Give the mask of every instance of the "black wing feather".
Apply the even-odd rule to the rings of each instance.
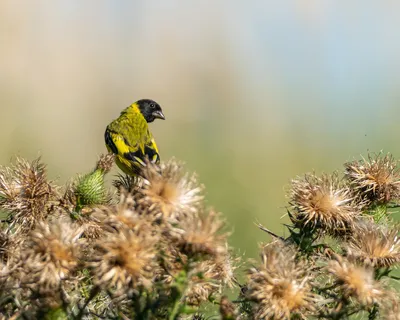
[[[114,154],[118,154],[118,150],[112,139],[110,130],[107,128],[105,132],[105,141],[106,143]]]

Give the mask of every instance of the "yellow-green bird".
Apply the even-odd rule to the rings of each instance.
[[[148,123],[153,122],[156,118],[165,120],[165,117],[159,104],[152,100],[148,99],[142,99],[132,104],[121,112],[120,116],[108,125],[105,132],[105,141],[108,151],[115,154],[115,160],[120,169],[129,175],[135,175],[140,174],[141,167],[145,165],[145,157],[157,164],[160,160],[159,152],[154,139],[148,127]]]

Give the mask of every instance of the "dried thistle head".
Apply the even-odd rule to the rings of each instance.
[[[138,233],[146,233],[151,234],[158,230],[157,229],[156,226],[152,226],[152,220],[146,215],[140,215],[135,209],[135,201],[130,193],[124,192],[120,194],[120,200],[118,204],[114,206],[108,207],[102,210],[102,217],[100,217],[98,213],[97,216],[107,230],[122,230],[124,229],[134,231]]]
[[[367,306],[371,306],[374,304],[381,304],[387,295],[387,291],[381,286],[381,284],[374,279],[374,270],[368,267],[357,265],[337,255],[335,260],[330,261],[327,269],[334,277],[337,285],[343,293],[345,298],[354,298],[362,305]]]
[[[392,200],[398,198],[400,194],[400,175],[397,166],[398,162],[394,159],[392,155],[388,154],[384,156],[381,153],[376,155],[368,155],[368,159],[361,158],[363,160],[350,162],[345,164],[345,176],[349,181],[355,190],[357,191],[361,198],[373,202],[387,203]]]
[[[145,180],[141,188],[138,189],[135,195],[135,199],[139,208],[155,208],[161,215],[167,219],[179,220],[180,217],[197,213],[203,199],[202,191],[204,187],[198,184],[196,176],[185,173],[183,169],[182,164],[173,159],[163,163],[159,166],[148,162],[142,171],[142,175]]]
[[[100,238],[104,233],[104,225],[94,217],[94,213],[92,212],[88,212],[77,215],[75,215],[73,220],[72,223],[74,224],[82,230],[82,237],[86,239],[91,239],[91,240]]]
[[[213,210],[210,210],[206,215],[205,212],[188,217],[182,221],[176,229],[178,232],[177,244],[181,251],[189,256],[206,255],[216,255],[227,252],[226,251],[228,233],[221,232],[225,226],[225,221],[222,219],[220,214]]]
[[[394,297],[393,299],[389,299],[391,300],[385,308],[382,308],[382,319],[389,320],[400,320],[400,302],[399,297]]]
[[[235,276],[235,271],[238,267],[240,262],[240,257],[233,257],[229,252],[227,247],[226,252],[222,254],[215,256],[210,259],[201,262],[199,268],[204,271],[205,278],[220,282],[221,287],[225,287],[232,288],[236,286],[237,282]]]
[[[120,195],[123,193],[134,193],[139,189],[142,184],[142,180],[140,176],[136,176],[124,175],[118,174],[117,179],[113,181],[113,186],[117,189],[117,193]]]
[[[360,262],[373,267],[389,267],[400,262],[400,238],[398,237],[399,229],[389,229],[388,227],[370,222],[362,222],[364,223],[359,223],[346,243],[344,247],[347,257],[352,260]]]
[[[112,153],[105,154],[107,155],[102,154],[96,165],[96,169],[100,169],[101,170],[105,173],[108,173],[111,169],[113,165],[115,160],[114,161],[115,155]]]
[[[23,244],[19,257],[19,262],[22,268],[21,273],[22,273],[21,282],[25,285],[36,291],[50,291],[58,289],[63,281],[71,279],[77,270],[81,262],[82,256],[82,251],[85,246],[85,240],[81,239],[82,229],[75,227],[69,223],[57,221],[49,224],[45,223],[40,223],[36,229],[32,231],[27,240]]]
[[[218,290],[218,285],[215,285],[212,281],[207,281],[197,276],[193,277],[189,283],[188,289],[185,296],[185,303],[191,306],[200,306],[200,304],[204,302],[209,301]]]
[[[276,241],[264,247],[262,253],[262,265],[258,268],[251,268],[248,272],[248,279],[246,295],[248,300],[255,302],[255,318],[260,319],[290,319],[294,314],[304,317],[316,310],[317,297],[312,291],[312,279],[310,274],[310,270],[305,261],[297,258],[295,250],[280,241]]]
[[[194,266],[192,271],[187,292],[186,291],[185,301],[190,305],[198,306],[203,302],[207,301],[212,297],[218,294],[221,294],[226,287],[232,288],[236,284],[235,280],[234,271],[237,267],[238,259],[232,259],[228,252],[225,253],[200,262]]]
[[[22,246],[24,241],[26,240],[27,236],[26,234],[8,232],[8,230],[6,229],[0,231],[0,262],[8,263],[9,261],[14,259]]]
[[[306,174],[304,178],[299,178],[292,181],[292,186],[290,196],[290,202],[294,210],[291,213],[290,217],[295,226],[302,228],[306,228],[317,229],[322,232],[334,235],[348,232],[351,228],[355,220],[360,214],[359,209],[355,203],[350,188],[342,184],[337,174],[330,175],[322,175],[320,178],[312,174]]]
[[[160,252],[158,256],[158,261],[160,268],[156,272],[155,280],[169,285],[173,282],[175,277],[181,273],[182,273],[188,263],[188,257],[183,253],[179,249],[177,246],[170,242],[170,236],[165,237],[164,234],[160,242],[162,246]]]
[[[90,265],[97,284],[104,288],[110,289],[114,288],[118,290],[125,289],[137,288],[142,286],[149,287],[156,267],[155,262],[157,251],[156,246],[158,239],[156,236],[144,233],[138,234],[130,230],[122,230],[116,233],[109,233],[106,237],[98,239],[95,249],[91,257]]]
[[[7,167],[0,167],[0,203],[1,207],[10,210],[14,209],[14,205],[19,196],[20,195],[21,187],[16,180],[16,175],[13,168]]]
[[[56,188],[47,180],[46,169],[45,165],[41,162],[39,158],[31,162],[21,158],[17,158],[14,166],[0,169],[0,207],[5,210],[11,213],[9,217],[11,222],[11,227],[17,232],[21,230],[25,231],[33,229],[37,222],[44,221],[48,214],[50,209],[50,202],[56,196],[57,192]]]

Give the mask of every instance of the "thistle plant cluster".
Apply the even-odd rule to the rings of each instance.
[[[204,206],[204,187],[199,184],[195,175],[186,173],[180,163],[174,160],[158,165],[148,163],[142,173],[142,177],[121,176],[113,182],[114,188],[109,190],[105,187],[104,178],[114,162],[112,154],[101,157],[93,171],[75,178],[73,182],[62,189],[47,179],[45,167],[40,159],[30,162],[19,158],[12,167],[0,168],[0,206],[3,217],[0,238],[0,318],[32,319],[178,319],[194,315],[205,302],[217,300],[226,287],[232,287],[236,281],[233,274],[237,261],[227,243],[228,233],[220,213]]]
[[[105,177],[114,163],[113,155],[102,155],[92,172],[76,177],[64,188],[47,179],[45,166],[40,159],[30,162],[19,158],[13,166],[0,168],[0,214],[2,218],[0,236],[0,319],[205,319],[212,310],[216,315],[211,317],[226,320],[269,319],[344,319],[354,316],[367,319],[400,319],[400,302],[396,287],[395,267],[400,263],[399,228],[393,218],[400,196],[400,175],[397,161],[390,155],[377,154],[361,160],[346,163],[344,173],[324,174],[320,176],[310,173],[292,180],[289,192],[288,216],[290,220],[286,237],[280,236],[259,224],[260,229],[272,236],[272,242],[260,245],[260,262],[241,263],[228,243],[229,231],[221,214],[204,204],[204,191],[195,174],[187,173],[180,162],[173,159],[158,165],[147,163],[139,177],[119,176],[106,188]],[[229,288],[236,290],[238,297],[231,301],[225,294]]]
[[[288,197],[290,202],[287,211],[291,224],[287,225],[288,237],[280,237],[261,225],[259,227],[271,235],[274,241],[261,247],[261,264],[250,268],[247,275],[248,279],[242,299],[243,303],[251,300],[248,313],[257,319],[297,319],[301,318],[322,319],[347,319],[351,317],[362,319],[400,319],[399,296],[395,289],[399,278],[393,273],[400,262],[400,252],[399,225],[393,220],[393,214],[398,206],[400,193],[400,175],[398,169],[398,163],[391,155],[375,154],[357,161],[346,163],[344,173],[324,174],[320,176],[310,173],[292,180]]]

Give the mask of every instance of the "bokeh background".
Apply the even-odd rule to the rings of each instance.
[[[389,151],[399,158],[400,104],[400,3],[396,1],[363,2],[307,0],[287,1],[204,1],[114,1],[95,0],[43,1],[0,0],[0,163],[5,166],[17,155],[32,159],[40,155],[47,164],[50,177],[64,183],[78,173],[86,172],[93,167],[100,153],[106,152],[103,137],[105,127],[124,108],[139,98],[152,98],[162,104],[167,120],[154,122],[151,127],[159,145],[162,158],[167,159],[173,156],[186,162],[188,170],[197,172],[207,188],[207,203],[224,213],[233,231],[230,243],[248,257],[257,257],[258,242],[270,240],[268,236],[254,227],[257,220],[278,233],[284,232],[287,185],[291,178],[309,171],[328,172],[341,168],[342,163],[370,152]]]

